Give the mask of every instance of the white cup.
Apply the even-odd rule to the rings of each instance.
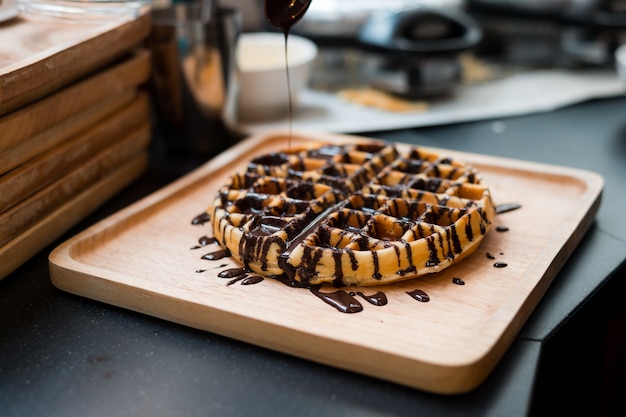
[[[289,86],[290,84],[292,104],[295,108],[298,104],[300,92],[309,84],[312,64],[318,52],[317,46],[309,39],[299,36],[290,34],[287,39],[287,58],[289,62],[289,84],[288,83],[285,59],[285,37],[283,33],[245,33],[240,36],[237,48],[237,75],[239,89],[237,105],[237,116],[240,121],[256,122],[286,117],[289,113]]]

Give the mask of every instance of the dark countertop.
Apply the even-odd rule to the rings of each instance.
[[[605,177],[603,201],[594,224],[559,274],[507,353],[484,384],[468,395],[446,396],[430,394],[307,361],[65,293],[51,286],[46,257],[55,246],[97,221],[170,182],[201,164],[204,159],[167,156],[155,142],[149,172],[90,216],[0,282],[0,416],[262,416],[266,415],[317,416],[385,416],[418,415],[423,416],[626,415],[626,402],[621,395],[626,387],[626,308],[622,300],[626,287],[626,221],[622,221],[626,206],[626,97],[593,101],[542,114],[446,126],[371,133],[367,136],[411,143],[522,159],[594,170]]]

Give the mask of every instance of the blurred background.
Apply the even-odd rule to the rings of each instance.
[[[624,94],[624,85],[617,76],[615,56],[617,48],[626,42],[626,0],[366,0],[358,1],[314,0],[304,18],[293,29],[293,33],[313,40],[319,47],[308,90],[303,94],[294,117],[296,127],[346,132],[429,125],[546,111],[583,100]],[[277,31],[263,20],[263,0],[223,0],[224,5],[236,7],[242,14],[244,31]],[[239,124],[239,129],[247,133],[276,126],[270,120],[260,124]],[[386,117],[366,117],[381,115],[373,112],[372,105],[386,112]],[[368,119],[369,123],[363,127],[362,119]]]

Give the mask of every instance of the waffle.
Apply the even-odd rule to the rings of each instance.
[[[215,238],[246,268],[262,275],[279,277],[293,285],[306,286],[328,283],[338,286],[356,285],[360,286],[377,285],[408,279],[439,271],[459,261],[474,251],[490,228],[495,214],[489,190],[473,167],[425,149],[413,148],[400,152],[396,146],[379,142],[363,144],[321,144],[309,149],[299,148],[263,155],[252,160],[244,171],[231,176],[228,183],[220,189],[208,210]]]

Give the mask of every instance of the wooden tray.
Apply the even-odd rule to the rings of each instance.
[[[31,158],[54,147],[98,122],[132,100],[137,88],[148,80],[150,73],[150,53],[146,50],[138,50],[130,57],[122,61],[35,103],[0,118],[0,174],[5,173]]]
[[[143,173],[147,167],[148,157],[147,152],[142,152],[133,158],[112,171],[85,190],[73,196],[58,208],[50,210],[46,216],[41,218],[25,231],[5,245],[0,247],[0,279],[3,279],[34,255],[58,238],[66,231],[88,215],[114,195],[128,185]]]
[[[117,22],[108,24],[78,23],[69,24],[61,22],[32,19],[21,16],[3,24],[0,31],[0,44],[2,48],[0,52],[0,115],[4,115],[39,99],[114,61],[135,48],[149,34],[151,27],[150,14],[144,14],[137,19],[123,23]]]
[[[31,196],[0,215],[0,246],[7,244],[53,210],[78,193],[86,189],[103,177],[107,175],[116,168],[146,149],[150,138],[150,130],[148,122],[144,122],[144,124],[133,131],[127,133],[123,140],[118,141],[98,154],[88,159],[66,175]]]
[[[132,102],[109,118],[87,129],[79,135],[30,160],[4,175],[0,175],[0,216],[5,211],[72,171],[86,160],[118,143],[127,135],[138,127],[149,123],[149,106],[147,93],[140,93]],[[0,238],[0,247],[2,242]]]
[[[288,137],[275,133],[266,133],[245,140],[187,176],[68,240],[50,254],[50,267],[52,282],[62,290],[315,361],[436,393],[462,393],[477,387],[494,367],[592,221],[599,205],[603,181],[597,174],[579,170],[457,152],[440,151],[475,164],[490,184],[496,204],[519,202],[521,209],[497,215],[494,226],[508,226],[509,232],[490,232],[474,255],[455,266],[436,275],[383,287],[362,289],[367,295],[381,290],[388,296],[388,305],[376,306],[364,302],[364,311],[354,314],[342,314],[305,289],[291,288],[269,278],[256,285],[226,285],[227,280],[216,276],[220,271],[235,265],[230,258],[214,261],[200,259],[214,248],[191,249],[203,235],[211,235],[210,225],[191,225],[191,220],[205,209],[217,189],[236,168],[242,166],[255,155],[288,147]],[[368,140],[359,137],[323,134],[315,138],[333,143]],[[430,297],[429,303],[418,302],[406,293],[416,289],[424,290]],[[292,137],[294,147],[311,142],[314,137],[302,134]],[[494,268],[494,262],[508,263],[506,268]],[[465,285],[453,284],[454,277],[464,279]]]

